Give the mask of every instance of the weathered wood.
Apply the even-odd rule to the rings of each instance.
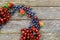
[[[0,0],[0,6],[3,6],[6,2],[10,2],[10,1],[14,3],[15,4],[23,4],[32,6],[33,10],[33,12],[36,12],[36,16],[37,15],[39,19],[46,19],[42,21],[45,23],[44,27],[42,27],[40,31],[41,35],[42,35],[41,40],[60,40],[60,0],[15,0],[17,1],[13,0]],[[21,32],[20,31],[21,29],[26,27],[26,29],[29,25],[30,20],[26,20],[28,19],[27,16],[22,17],[18,14],[20,13],[15,13],[14,16],[12,16],[11,20],[13,21],[9,21],[6,25],[3,25],[3,27],[1,31],[0,32],[0,40],[19,40]],[[27,19],[25,20],[19,20],[21,19]],[[49,20],[48,21],[48,19],[49,19]],[[51,20],[52,19],[54,20]]]
[[[13,2],[17,4],[22,4],[20,3],[27,4],[33,6],[60,6],[60,0],[15,0],[17,1],[13,0],[0,0],[0,3],[1,5],[5,3],[6,2]]]
[[[19,40],[20,37],[19,36],[21,35],[17,34],[0,34],[0,40]]]
[[[31,7],[34,9],[32,11],[36,13],[36,16],[40,19],[60,19],[60,7]],[[26,15],[22,17],[21,17],[19,13],[15,13],[11,19],[27,19],[27,15]]]
[[[58,33],[42,33],[41,36],[42,34],[41,39],[42,40],[60,40],[60,35],[59,37],[60,34]],[[0,34],[0,40],[19,40],[21,36],[20,34]]]
[[[19,33],[21,32],[19,31],[23,28],[27,28],[29,25],[30,21],[28,20],[23,20],[19,21],[10,21],[5,25],[3,27],[1,31],[1,33],[4,33],[2,34],[7,33],[8,34],[9,33],[13,34],[16,33],[14,34]],[[44,27],[41,28],[41,31],[44,32],[49,32],[47,33],[52,32],[60,32],[60,21],[58,20],[43,20],[44,24],[45,23]]]

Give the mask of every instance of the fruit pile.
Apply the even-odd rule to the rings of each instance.
[[[11,3],[5,4],[3,7],[0,7],[0,31],[2,27],[2,25],[6,24],[7,21],[9,20],[11,16],[11,13],[9,11],[10,8],[14,5]],[[9,4],[9,5],[8,4]]]
[[[7,10],[9,9],[1,8],[0,9],[0,25],[1,25],[7,22],[10,18],[10,14]]]
[[[39,20],[37,16],[36,17],[34,12],[32,12],[32,8],[29,7],[31,6],[25,5],[27,6],[23,5],[15,5],[12,3],[7,3],[1,8],[0,9],[0,26],[1,24],[0,29],[3,27],[1,27],[3,23],[4,25],[16,11],[18,11],[20,15],[25,16],[23,15],[27,14],[27,17],[31,19],[31,25],[27,28],[25,28],[21,29],[21,35],[22,33],[20,40],[39,40],[41,36],[39,31],[42,26],[44,25],[42,21]]]
[[[21,30],[22,34],[21,39],[19,40],[39,40],[39,39],[41,36],[38,29],[37,28],[33,26],[34,27],[30,27],[32,28],[30,29],[25,28]]]

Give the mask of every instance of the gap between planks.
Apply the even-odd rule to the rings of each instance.
[[[1,31],[0,29],[0,34],[21,34],[21,32],[1,32]],[[45,33],[44,31],[43,33]]]
[[[19,18],[21,19],[9,19],[12,21],[16,21],[19,20],[17,21],[24,20],[31,20],[28,18],[29,19],[25,19]],[[60,19],[38,19],[41,20],[60,20]]]

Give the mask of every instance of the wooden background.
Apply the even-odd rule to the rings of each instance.
[[[42,35],[41,40],[60,40],[60,0],[0,0],[0,6],[3,6],[4,4],[4,3],[12,1],[13,2],[16,4],[22,4],[22,3],[26,5],[29,5],[33,8],[33,12],[36,12],[36,14],[38,17],[38,18],[42,20],[45,24],[43,28],[41,28],[41,33]],[[11,20],[5,25],[3,27],[1,31],[0,32],[0,40],[19,40],[21,32],[20,34],[21,27],[22,28],[29,26],[30,19],[29,21],[28,18],[26,16],[22,17],[20,16],[18,12],[13,15],[15,16],[12,16]],[[27,19],[25,20],[22,19]]]

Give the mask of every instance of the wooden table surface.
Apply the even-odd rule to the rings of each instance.
[[[34,9],[31,11],[35,12],[39,19],[40,19],[45,23],[44,27],[42,27],[40,31],[42,36],[41,39],[42,40],[60,40],[60,0],[0,0],[0,6],[3,6],[5,4],[3,3],[9,2],[13,2],[15,4],[19,4],[17,5],[22,4],[29,5]],[[14,17],[13,15],[9,22],[5,25],[3,25],[3,27],[1,31],[0,32],[0,40],[19,40],[21,32],[20,33],[21,28],[28,27],[30,22],[30,19],[29,21],[26,15],[23,17],[20,16],[18,12],[14,14]],[[25,19],[25,20],[24,21],[24,19]]]

